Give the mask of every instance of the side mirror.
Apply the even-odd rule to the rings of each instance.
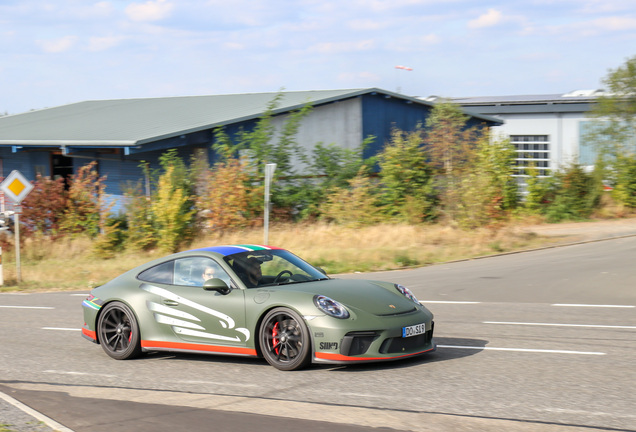
[[[216,291],[224,295],[228,294],[231,290],[226,283],[226,282],[221,279],[217,278],[211,278],[213,279],[206,280],[203,284],[203,289],[209,291]]]
[[[322,268],[320,267],[316,267],[317,271],[318,270],[326,276],[327,276],[327,275],[326,271]]]

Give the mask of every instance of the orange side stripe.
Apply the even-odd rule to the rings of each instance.
[[[395,359],[413,356],[421,354],[433,350],[432,348],[420,352],[402,355],[385,357],[356,357],[346,356],[338,354],[317,352],[315,353],[315,357],[318,359],[333,361],[365,361],[386,360]]]
[[[94,331],[89,330],[85,328],[82,328],[82,333],[88,337],[94,340],[96,340],[96,332]]]
[[[237,347],[223,346],[217,346],[200,344],[172,342],[141,340],[141,347],[150,349],[155,348],[182,350],[198,351],[213,352],[234,354],[249,355],[256,356],[257,354],[255,349]]]

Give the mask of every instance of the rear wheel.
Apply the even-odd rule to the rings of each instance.
[[[293,311],[286,308],[276,308],[269,312],[262,321],[259,333],[259,340],[262,353],[269,364],[280,370],[296,370],[307,366],[311,359],[311,349],[308,329],[301,317]]]
[[[112,302],[105,306],[100,315],[98,322],[98,331],[99,341],[104,351],[111,357],[119,360],[135,358],[141,353],[140,336],[138,325],[132,310],[127,306],[120,302]]]

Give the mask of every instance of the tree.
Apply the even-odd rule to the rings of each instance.
[[[636,156],[636,56],[626,60],[625,64],[615,69],[610,69],[603,82],[607,87],[607,94],[598,98],[597,103],[589,114],[596,120],[586,137],[597,150],[598,155],[597,166],[603,169],[602,177],[613,184],[614,188],[612,195],[619,203],[632,208],[636,206],[636,192],[633,185],[636,181],[634,177],[633,160]]]
[[[150,206],[154,219],[158,237],[157,244],[161,249],[170,252],[176,252],[181,244],[186,243],[192,238],[193,231],[192,227],[195,211],[192,209],[191,202],[192,197],[188,195],[187,190],[181,185],[175,184],[174,180],[175,172],[174,166],[168,165],[166,170],[159,178],[157,189]]]
[[[449,102],[440,102],[434,106],[426,122],[426,140],[433,163],[444,172],[447,177],[451,177],[464,169],[470,160],[471,150],[474,146],[475,140],[473,136],[474,129],[467,129],[468,116],[464,114],[459,105]]]
[[[263,198],[261,193],[257,201],[254,193],[261,188],[250,188],[250,178],[246,169],[246,161],[242,159],[231,159],[224,162],[217,163],[214,167],[201,173],[199,178],[201,184],[196,203],[203,229],[210,231],[244,227],[254,225],[255,221],[261,222],[260,218],[255,217],[251,210],[254,210],[254,204],[260,204],[259,210],[262,209]]]
[[[431,157],[431,161],[438,172],[437,185],[443,210],[448,218],[455,219],[457,216],[461,184],[466,174],[467,169],[471,168],[474,162],[475,150],[478,141],[482,134],[478,128],[468,128],[468,122],[469,116],[465,115],[458,104],[447,102],[440,102],[434,106],[429,117],[426,122],[427,132],[425,137],[428,151]]]
[[[633,154],[636,149],[636,56],[626,60],[625,64],[613,70],[609,70],[608,74],[603,80],[603,84],[607,86],[607,94],[598,98],[596,104],[590,113],[593,118],[602,121],[595,132],[603,138],[597,142],[604,151],[612,155],[623,154]]]
[[[494,223],[507,217],[508,212],[516,206],[518,194],[516,180],[511,176],[514,172],[513,163],[516,157],[516,152],[508,139],[495,139],[491,140],[489,134],[484,134],[479,141],[472,157],[473,162],[471,170],[463,175],[458,186],[458,204],[455,219],[463,226],[471,228]]]
[[[72,234],[85,234],[91,237],[96,237],[105,226],[106,218],[113,203],[106,205],[104,193],[106,187],[105,182],[107,176],[99,176],[97,169],[97,162],[93,161],[79,168],[76,173],[69,178],[68,198],[60,225],[61,231]]]
[[[420,222],[431,219],[435,216],[434,207],[436,203],[436,197],[433,191],[433,170],[429,161],[430,157],[425,147],[421,125],[418,125],[415,131],[408,133],[395,129],[392,132],[391,140],[386,145],[384,149],[378,156],[380,170],[379,174],[383,184],[382,197],[387,211],[391,216],[405,219],[409,222]]]
[[[26,235],[36,234],[55,237],[61,235],[60,230],[62,219],[67,203],[67,195],[64,184],[64,179],[60,177],[54,180],[48,177],[43,177],[38,174],[34,183],[34,188],[22,203],[22,214],[20,220],[25,230]]]

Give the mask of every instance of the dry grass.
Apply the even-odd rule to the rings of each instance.
[[[430,225],[420,226],[389,224],[355,229],[322,224],[281,225],[270,228],[269,243],[288,249],[331,274],[374,271],[424,265],[529,248],[544,244],[553,240],[544,239],[511,226],[496,229],[461,230],[450,226]],[[134,267],[164,254],[159,251],[143,252],[123,252],[113,259],[106,260],[95,258],[91,251],[91,242],[87,239],[51,241],[26,241],[21,251],[21,264],[22,284],[16,285],[15,257],[13,253],[4,253],[4,287],[0,287],[1,291],[16,290],[26,291],[83,290],[97,286]],[[195,248],[220,244],[263,244],[263,229],[226,232],[198,239],[189,248]]]

